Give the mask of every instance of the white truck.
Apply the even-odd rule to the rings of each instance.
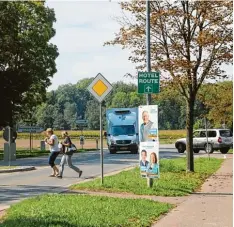
[[[138,135],[138,108],[112,108],[114,109],[109,109],[106,111],[107,125],[107,142],[108,148],[111,154],[113,154],[117,152],[118,151],[129,151],[132,153],[138,153],[139,138]]]

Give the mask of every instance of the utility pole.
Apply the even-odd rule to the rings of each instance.
[[[150,41],[150,0],[146,0],[146,56],[147,68],[147,72],[150,72],[151,70],[151,62]],[[146,94],[146,97],[147,105],[150,105],[151,103],[151,94]]]

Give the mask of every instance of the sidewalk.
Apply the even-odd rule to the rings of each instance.
[[[168,214],[157,222],[151,227],[232,227],[233,225],[233,162],[233,158],[231,154],[224,162],[221,168],[204,183],[201,188],[200,192],[195,193],[188,197],[188,199],[183,202],[174,209]]]

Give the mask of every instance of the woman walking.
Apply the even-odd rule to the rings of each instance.
[[[46,131],[47,137],[45,140],[45,141],[50,147],[49,166],[50,165],[53,171],[51,175],[49,176],[53,177],[57,176],[59,171],[54,162],[55,162],[55,160],[59,154],[60,152],[60,150],[58,146],[58,139],[56,135],[54,135],[53,130],[50,128],[49,127]]]
[[[63,143],[62,141],[62,145],[63,155],[60,164],[58,178],[62,178],[63,174],[64,168],[65,163],[67,162],[68,166],[79,174],[79,177],[81,177],[82,173],[82,171],[77,167],[72,164],[72,160],[71,160],[73,152],[71,152],[70,153],[69,148],[71,148],[72,143],[70,137],[69,137],[67,132],[65,130],[63,133],[62,131],[62,136],[64,139]]]

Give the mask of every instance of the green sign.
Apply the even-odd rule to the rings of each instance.
[[[155,93],[159,93],[160,91],[160,73],[158,72],[138,72],[138,93],[145,94]]]

